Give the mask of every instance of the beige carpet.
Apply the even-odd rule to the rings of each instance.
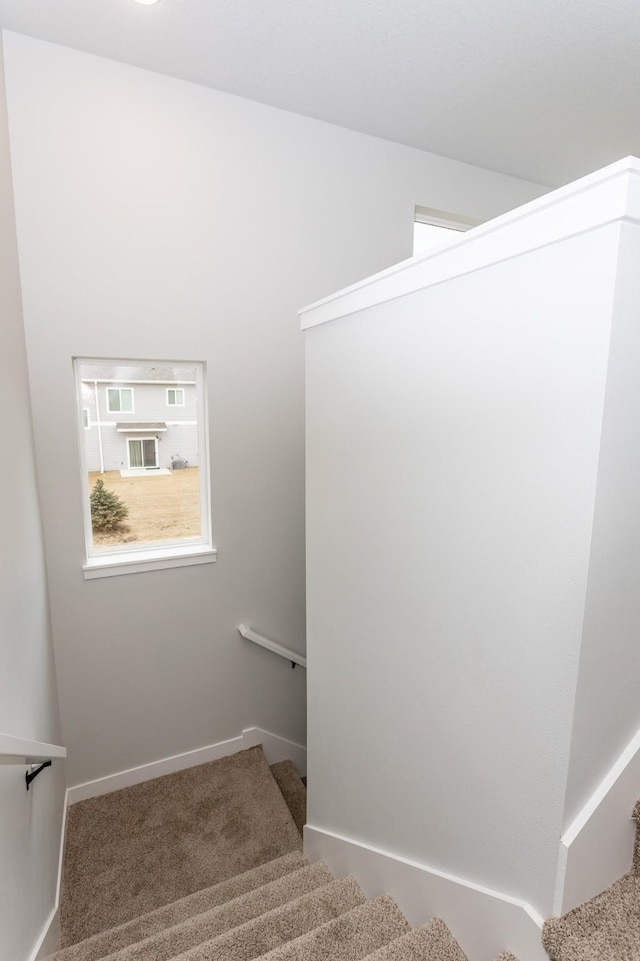
[[[67,947],[54,955],[54,961],[95,961],[180,924],[186,920],[217,908],[228,910],[234,905],[241,904],[251,893],[261,898],[261,891],[273,881],[291,874],[296,874],[309,864],[300,851],[295,851],[214,886],[203,889],[172,903]]]
[[[306,821],[306,787],[292,761],[286,760],[271,765],[270,768],[301,835]]]
[[[61,914],[62,946],[69,945],[300,848],[300,835],[259,747],[71,806],[69,813],[65,855]]]
[[[413,931],[393,898],[386,894],[368,901],[354,877],[336,878],[323,863],[308,864],[302,855],[300,832],[305,821],[306,789],[290,761],[267,767],[260,748],[72,806],[69,818],[62,906],[65,946],[51,961],[361,961],[468,961],[446,924],[435,918]],[[509,953],[494,961],[517,961]]]

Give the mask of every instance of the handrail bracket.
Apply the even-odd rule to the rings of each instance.
[[[43,769],[48,767],[52,765],[52,760],[48,760],[43,762],[33,770],[26,772],[25,776],[26,784],[26,788],[28,792],[31,782],[41,773]]]

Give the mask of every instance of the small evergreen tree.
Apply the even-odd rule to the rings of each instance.
[[[103,480],[98,477],[90,496],[90,505],[93,531],[109,531],[117,529],[123,520],[128,516],[129,510],[122,500],[113,492],[105,488]]]

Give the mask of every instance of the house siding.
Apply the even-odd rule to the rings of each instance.
[[[116,383],[96,382],[82,381],[81,404],[89,413],[89,427],[83,429],[86,467],[88,471],[120,470],[129,468],[128,439],[156,437],[158,441],[158,467],[171,468],[171,457],[178,455],[189,462],[189,466],[199,466],[196,386],[192,383],[178,384],[156,383],[131,383],[124,381]],[[133,389],[133,410],[118,412],[108,411],[107,390],[112,387]],[[167,430],[151,429],[143,431],[117,431],[117,423],[134,423],[165,422]],[[184,406],[167,404],[167,391],[168,387],[184,389]],[[102,443],[102,463],[100,456],[100,434]]]

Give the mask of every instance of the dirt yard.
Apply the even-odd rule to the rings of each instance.
[[[88,478],[90,492],[99,476],[103,479],[105,488],[117,494],[130,510],[119,531],[94,533],[94,547],[109,547],[200,537],[199,468],[187,468],[182,470],[172,471],[170,475],[152,475],[129,477],[121,477],[119,471],[90,472]]]

